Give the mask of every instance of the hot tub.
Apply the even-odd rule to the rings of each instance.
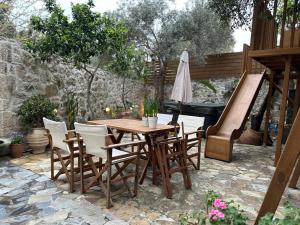
[[[225,105],[223,104],[209,103],[190,103],[188,104],[182,104],[181,108],[182,110],[182,114],[185,115],[196,116],[201,117],[205,117],[204,125],[203,128],[205,132],[208,127],[213,125],[217,122],[225,107]],[[178,103],[173,101],[168,101],[164,103],[164,106],[165,112],[169,114],[173,114],[173,118],[172,122],[177,122],[177,119],[180,112],[179,111]]]

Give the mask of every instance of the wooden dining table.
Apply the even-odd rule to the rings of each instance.
[[[113,135],[111,135],[112,142],[116,144],[120,143],[125,133],[139,134],[143,134],[146,142],[148,146],[148,152],[145,166],[143,167],[141,175],[139,179],[139,183],[142,184],[145,178],[147,172],[147,168],[149,167],[151,162],[152,168],[152,180],[153,184],[157,185],[158,181],[156,175],[159,173],[157,169],[157,159],[155,150],[151,143],[150,135],[165,132],[175,131],[175,127],[173,125],[169,125],[157,124],[156,128],[151,128],[143,126],[142,121],[135,119],[106,119],[104,120],[98,120],[88,121],[88,124],[95,125],[106,125],[108,129],[108,133]],[[118,132],[113,132],[114,128]]]

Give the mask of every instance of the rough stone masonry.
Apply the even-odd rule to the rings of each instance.
[[[88,115],[86,108],[86,93],[87,81],[85,72],[76,69],[72,66],[55,60],[51,62],[43,62],[33,57],[30,53],[23,49],[22,44],[14,40],[0,39],[0,137],[5,137],[10,135],[12,131],[19,129],[16,113],[17,109],[27,97],[37,94],[49,96],[51,100],[60,104],[59,112],[62,115],[64,111],[64,104],[68,92],[74,93],[78,99],[79,103],[79,107],[78,118],[86,119]],[[102,116],[106,107],[109,106],[121,105],[122,77],[115,75],[103,70],[99,70],[92,85],[92,95],[93,107],[96,111],[98,117]],[[210,90],[197,82],[193,81],[194,97],[194,102],[202,102],[206,101],[220,103],[224,103],[224,93],[231,88],[230,85],[235,78],[229,78],[225,80],[219,79],[211,81],[217,89],[217,93],[214,93]],[[153,93],[154,87],[150,85],[146,85],[139,81],[126,79],[126,90],[129,91],[126,97],[127,100],[135,104],[139,104],[144,96]],[[172,84],[167,84],[165,90],[165,99],[169,99],[172,88]],[[260,96],[265,96],[265,90],[263,92]],[[261,98],[260,102],[264,99]]]

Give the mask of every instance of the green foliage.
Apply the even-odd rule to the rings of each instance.
[[[11,144],[21,144],[25,143],[24,135],[22,133],[18,132],[14,132],[11,137]]]
[[[244,215],[244,211],[240,209],[240,206],[235,204],[233,201],[227,202],[219,198],[219,194],[214,191],[210,190],[206,192],[204,197],[205,205],[206,210],[202,210],[191,212],[185,213],[180,215],[179,222],[180,225],[229,225],[227,224],[236,225],[247,225],[248,218]]]
[[[208,80],[199,80],[201,81],[197,81],[200,83],[211,90],[215,93],[217,92],[217,91],[214,85]]]
[[[240,27],[245,26],[250,27],[251,18],[252,18],[254,4],[259,0],[241,0],[243,1],[235,0],[208,0],[208,4],[211,9],[220,17],[222,21],[226,22],[228,24],[232,23],[232,26],[236,28],[236,27]]]
[[[291,27],[293,19],[294,9],[295,4],[293,3],[296,1],[292,0],[288,0],[287,3],[287,8],[286,15],[287,15],[286,19],[286,23],[288,27]],[[277,18],[276,18],[279,23],[283,22],[282,21],[283,15],[283,2],[281,1],[279,1],[279,5],[277,14]],[[300,17],[299,13],[300,9],[300,4],[299,2],[297,7],[296,8],[297,12],[296,18],[297,22],[296,27],[299,26],[300,21]],[[280,27],[279,28],[280,30]]]
[[[108,66],[108,69],[114,72],[123,78],[122,88],[122,92],[121,96],[124,109],[127,109],[128,104],[126,104],[126,96],[131,90],[126,91],[126,87],[125,86],[127,77],[128,78],[142,80],[146,80],[149,74],[149,69],[146,64],[145,59],[145,52],[141,49],[136,48],[135,44],[129,43],[129,46],[125,45],[116,52],[112,57],[111,61]]]
[[[11,22],[10,16],[12,12],[13,8],[13,1],[11,0],[4,0],[0,2],[0,36],[2,36],[10,38],[14,38],[16,34],[16,28],[12,21]]]
[[[262,217],[259,222],[259,225],[296,225],[300,224],[300,209],[298,208],[292,207],[289,203],[285,203],[284,214],[284,218],[280,219],[276,218],[273,218],[273,214],[271,214],[269,213]]]
[[[231,51],[234,41],[232,34],[233,31],[228,24],[221,21],[218,15],[208,8],[207,3],[201,0],[198,0],[193,3],[193,5],[185,10],[179,12],[175,23],[171,25],[172,27],[172,33],[168,36],[172,37],[173,36],[178,37],[178,41],[176,42],[175,47],[181,51],[183,48],[187,48],[190,56],[194,57],[199,61],[197,62],[203,63],[204,58],[206,55]]]
[[[156,98],[150,98],[145,101],[144,110],[144,115],[147,116],[152,117],[156,117],[158,113],[158,102]],[[146,108],[146,112],[145,114],[145,110]]]
[[[91,102],[91,87],[96,73],[101,64],[103,54],[113,55],[121,49],[126,39],[127,29],[122,22],[118,22],[106,16],[92,10],[94,6],[93,1],[89,0],[87,4],[72,4],[72,18],[69,19],[61,8],[56,4],[55,0],[46,0],[46,7],[49,13],[49,17],[43,18],[35,16],[31,18],[31,27],[37,34],[33,38],[27,41],[26,45],[30,50],[44,61],[54,58],[61,58],[65,61],[73,64],[79,69],[84,69],[89,76],[88,80],[86,104],[91,117],[95,117]],[[98,59],[96,67],[88,67],[94,57]]]
[[[66,110],[67,122],[67,126],[69,130],[74,129],[74,124],[76,121],[76,117],[78,113],[78,99],[76,98],[74,93],[68,93],[67,96],[67,100],[65,106]]]
[[[41,95],[38,95],[27,98],[19,108],[17,113],[20,119],[21,125],[26,129],[36,128],[39,127],[43,127],[43,117],[54,120],[57,120],[57,116],[56,114],[58,105],[51,102],[47,97]]]
[[[147,117],[147,116],[149,117],[153,117],[157,116],[158,110],[158,102],[156,98],[147,98],[144,103],[144,116]]]
[[[248,224],[246,222],[248,219],[248,217],[244,215],[244,211],[240,209],[240,206],[235,204],[234,201],[231,201],[227,203],[228,207],[227,208],[223,210],[223,212],[225,215],[225,217],[223,223],[214,223],[217,224],[227,224],[240,225],[244,225]]]
[[[252,20],[253,10],[255,6],[259,0],[241,0],[243,1],[235,0],[208,0],[208,5],[216,14],[220,16],[221,20],[228,24],[232,24],[232,27],[244,27],[242,26],[250,27]],[[294,0],[287,0],[287,27],[292,23],[292,17],[294,9]],[[278,23],[281,23],[283,14],[283,1],[278,1],[278,7],[276,19]],[[269,12],[261,16],[270,16],[273,10],[274,4],[274,0],[272,1],[267,1],[268,3],[267,7],[269,8]],[[298,2],[298,7],[297,5],[296,9],[298,13],[300,8]],[[298,16],[297,20],[299,20],[299,12]]]
[[[123,0],[115,14],[115,15],[125,21],[128,28],[129,39],[134,41],[147,50],[148,54],[155,58],[165,61],[165,60],[177,58],[184,48],[187,48],[191,56],[195,56],[202,59],[205,54],[227,51],[233,44],[232,31],[226,24],[222,23],[218,17],[209,9],[204,1],[200,0],[195,0],[186,10],[177,11],[170,8],[171,1],[167,0],[151,0],[147,1],[139,0]]]
[[[210,206],[213,204],[214,200],[220,197],[220,194],[212,190],[208,190],[205,194],[204,196],[205,208],[208,213],[208,211]]]
[[[147,99],[145,99],[144,104],[144,117],[148,117],[150,114],[151,108],[150,110],[151,105],[150,101]]]
[[[193,212],[185,213],[181,215],[178,221],[180,225],[207,225],[208,223],[206,216],[206,215],[205,211],[201,210],[197,211],[199,212]]]
[[[187,48],[191,56],[196,57],[199,61],[203,60],[204,55],[219,52],[229,51],[233,45],[232,31],[229,26],[221,22],[219,18],[209,9],[203,1],[197,0],[192,3],[188,9],[179,11],[172,9],[170,6],[173,1],[167,0],[123,0],[113,15],[125,22],[128,29],[129,40],[133,41],[137,45],[139,49],[143,49],[148,54],[144,57],[159,62],[160,71],[158,75],[153,77],[156,89],[156,95],[161,107],[164,96],[164,72],[166,69],[166,62],[171,59],[177,59],[184,48]]]

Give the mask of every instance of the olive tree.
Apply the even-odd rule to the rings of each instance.
[[[126,90],[126,80],[128,79],[137,80],[141,80],[145,81],[149,74],[149,70],[145,60],[145,52],[141,48],[137,48],[134,44],[129,42],[128,45],[124,45],[117,53],[111,56],[110,62],[107,67],[110,70],[114,72],[119,76],[122,77],[122,85],[121,98],[124,109],[126,110],[128,106],[126,99],[127,94],[132,90]]]
[[[219,16],[220,16],[221,20],[233,27],[244,27],[249,28],[251,24],[253,14],[253,10],[258,3],[263,0],[208,0],[208,4],[211,9]],[[279,22],[282,20],[283,14],[283,7],[284,9],[283,2],[285,1],[271,0],[263,1],[269,9],[273,9],[276,3],[277,10],[276,21]],[[295,7],[295,0],[287,0],[287,24],[292,24],[292,18],[294,10],[296,9],[298,16],[299,21],[300,2],[297,2],[297,6]],[[264,15],[267,16],[269,15]]]
[[[164,0],[123,0],[114,14],[118,18],[125,22],[128,29],[128,37],[140,47],[145,49],[152,60],[159,63],[160,71],[158,75],[154,76],[154,82],[156,89],[156,96],[159,100],[161,109],[164,98],[164,89],[165,73],[168,60],[178,57],[182,50],[187,47],[190,52],[200,60],[203,59],[204,54],[220,52],[230,49],[233,43],[232,35],[232,31],[228,25],[220,21],[216,14],[211,11],[203,1],[194,1],[188,9],[180,11],[172,9],[170,5],[174,1]]]
[[[106,16],[91,10],[94,6],[93,1],[89,0],[87,4],[72,4],[72,18],[68,18],[60,7],[56,4],[55,0],[45,0],[46,8],[50,15],[44,19],[36,16],[31,18],[31,25],[33,29],[37,34],[27,42],[28,48],[43,60],[48,60],[59,57],[65,61],[74,64],[77,68],[85,71],[88,76],[86,94],[86,107],[89,117],[95,118],[95,113],[91,99],[91,88],[96,74],[101,64],[103,54],[115,54],[120,49],[124,43],[127,30],[123,23],[118,22]],[[92,58],[94,61],[96,57],[96,66],[90,66]]]

